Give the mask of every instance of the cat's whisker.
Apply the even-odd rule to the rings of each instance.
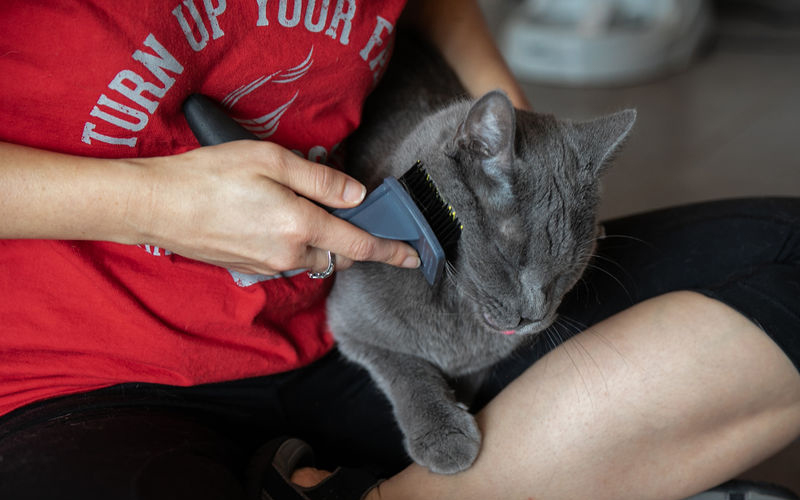
[[[461,285],[458,271],[454,265],[449,261],[445,261],[444,276],[448,281],[451,288],[455,290],[459,290],[463,294],[467,294],[467,288]]]
[[[589,269],[596,270],[605,274],[615,281],[620,286],[627,296],[629,300],[633,303],[634,301],[633,297],[623,282],[612,273],[611,272],[596,265],[590,264],[586,268]]]
[[[613,259],[595,253],[591,254],[591,258],[599,260],[606,262],[615,266],[626,275],[630,278],[632,277],[625,267],[621,264]]]
[[[605,336],[595,329],[591,328],[586,330],[586,334],[593,336],[602,342],[610,349],[616,353],[626,366],[628,366],[627,360],[620,350]]]
[[[558,347],[564,352],[569,359],[572,365],[574,366],[577,373],[580,378],[586,392],[591,401],[592,395],[589,386],[582,370],[572,353],[570,351],[571,343],[567,342],[562,342]],[[553,325],[564,326],[563,324],[556,323]],[[559,337],[563,338],[559,331]]]
[[[652,244],[640,238],[628,235],[620,234],[607,234],[602,237],[596,239],[601,240],[605,240],[613,238],[623,239],[627,239],[643,244],[652,248],[656,248]]]
[[[587,325],[581,322],[569,317],[565,315],[560,315],[558,319],[559,320],[571,326],[576,329],[576,333],[586,330],[588,327]]]
[[[561,334],[562,348],[569,358],[576,369],[590,398],[592,393],[589,389],[585,376],[574,356],[570,352],[570,348],[573,347],[576,353],[580,354],[580,358],[589,362],[594,365],[601,377],[606,390],[608,389],[608,380],[604,375],[600,365],[592,354],[581,341],[581,337],[575,337],[578,333],[590,331],[586,326],[579,322],[564,316],[560,316],[561,321],[557,323],[571,331],[570,337],[570,342],[566,342]],[[584,366],[588,367],[589,363],[583,363]]]
[[[479,296],[477,292],[472,290],[469,286],[459,286],[459,292],[466,298],[473,302],[478,303],[482,303],[486,300]],[[458,283],[454,283],[455,286],[458,286]]]
[[[591,293],[593,289],[590,287],[590,283],[586,280],[584,276],[581,276],[576,284],[573,288],[574,289],[578,284],[578,283],[582,284],[583,287],[587,296],[588,297]],[[595,289],[595,299],[598,304],[600,303],[599,295],[597,293]]]
[[[593,355],[590,350],[586,347],[582,341],[582,337],[576,336],[573,340],[577,350],[582,353],[582,357],[591,361],[591,362],[595,367],[603,380],[606,389],[608,389],[606,376],[604,376],[602,368]],[[591,329],[583,329],[582,331],[587,335],[591,334]]]
[[[454,283],[456,280],[457,274],[457,270],[453,264],[449,260],[445,260],[445,270],[446,276],[452,280]]]
[[[543,331],[545,334],[547,341],[551,344],[550,349],[554,349],[564,342],[563,338],[558,331],[558,324],[557,322],[552,325]]]
[[[576,333],[581,333],[585,336],[591,336],[599,340],[617,355],[627,367],[629,366],[628,361],[619,349],[605,336],[594,328],[588,326],[578,321],[563,315],[558,318],[565,325],[570,325],[577,329]],[[607,380],[602,371],[599,364],[596,361],[594,357],[580,340],[578,337],[574,342],[592,361],[597,368],[604,381],[607,389]]]
[[[590,335],[596,338],[606,345],[609,349],[613,350],[627,365],[627,361],[621,351],[609,340],[595,328],[590,327],[572,318],[563,315],[558,318],[572,324],[581,329],[579,330],[586,335]]]

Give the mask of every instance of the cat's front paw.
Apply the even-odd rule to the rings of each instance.
[[[469,468],[475,460],[480,449],[481,435],[474,418],[469,412],[455,405],[443,405],[435,409],[427,409],[425,423],[418,428],[407,434],[407,448],[413,460],[421,465],[428,467],[433,472],[443,474],[453,474]]]

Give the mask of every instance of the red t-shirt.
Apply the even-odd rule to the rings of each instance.
[[[181,102],[192,92],[204,93],[227,106],[231,114],[261,138],[281,144],[310,159],[324,162],[359,122],[362,103],[378,79],[387,60],[394,25],[404,0],[194,0],[152,1],[22,0],[3,3],[0,23],[0,140],[83,156],[102,157],[142,157],[180,153],[198,146],[180,111]],[[276,373],[308,364],[330,350],[333,341],[326,327],[324,304],[331,280],[311,280],[303,273],[285,279],[242,275],[178,256],[161,247],[78,241],[0,240],[0,415],[33,401],[131,381],[189,385]]]

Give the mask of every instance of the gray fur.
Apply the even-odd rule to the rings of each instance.
[[[373,263],[359,263],[338,275],[328,303],[329,324],[343,354],[367,368],[391,402],[412,459],[438,473],[455,473],[471,466],[480,449],[480,433],[473,417],[456,399],[449,380],[488,368],[553,323],[561,298],[577,282],[594,249],[599,175],[634,123],[635,111],[629,110],[581,124],[557,120],[552,116],[515,110],[504,93],[495,90],[475,101],[452,97],[463,95],[463,89],[438,56],[417,41],[402,39],[398,43],[390,72],[368,102],[363,125],[348,146],[351,172],[373,188],[387,175],[398,177],[420,159],[444,198],[454,207],[464,227],[455,258],[441,283],[431,288],[418,270],[404,270]]]

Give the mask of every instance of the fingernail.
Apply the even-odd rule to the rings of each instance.
[[[401,265],[401,267],[406,268],[410,268],[412,269],[420,267],[421,263],[418,256],[407,256]]]
[[[342,197],[345,202],[352,203],[360,203],[366,195],[366,187],[356,181],[348,180],[345,185],[344,191]]]

